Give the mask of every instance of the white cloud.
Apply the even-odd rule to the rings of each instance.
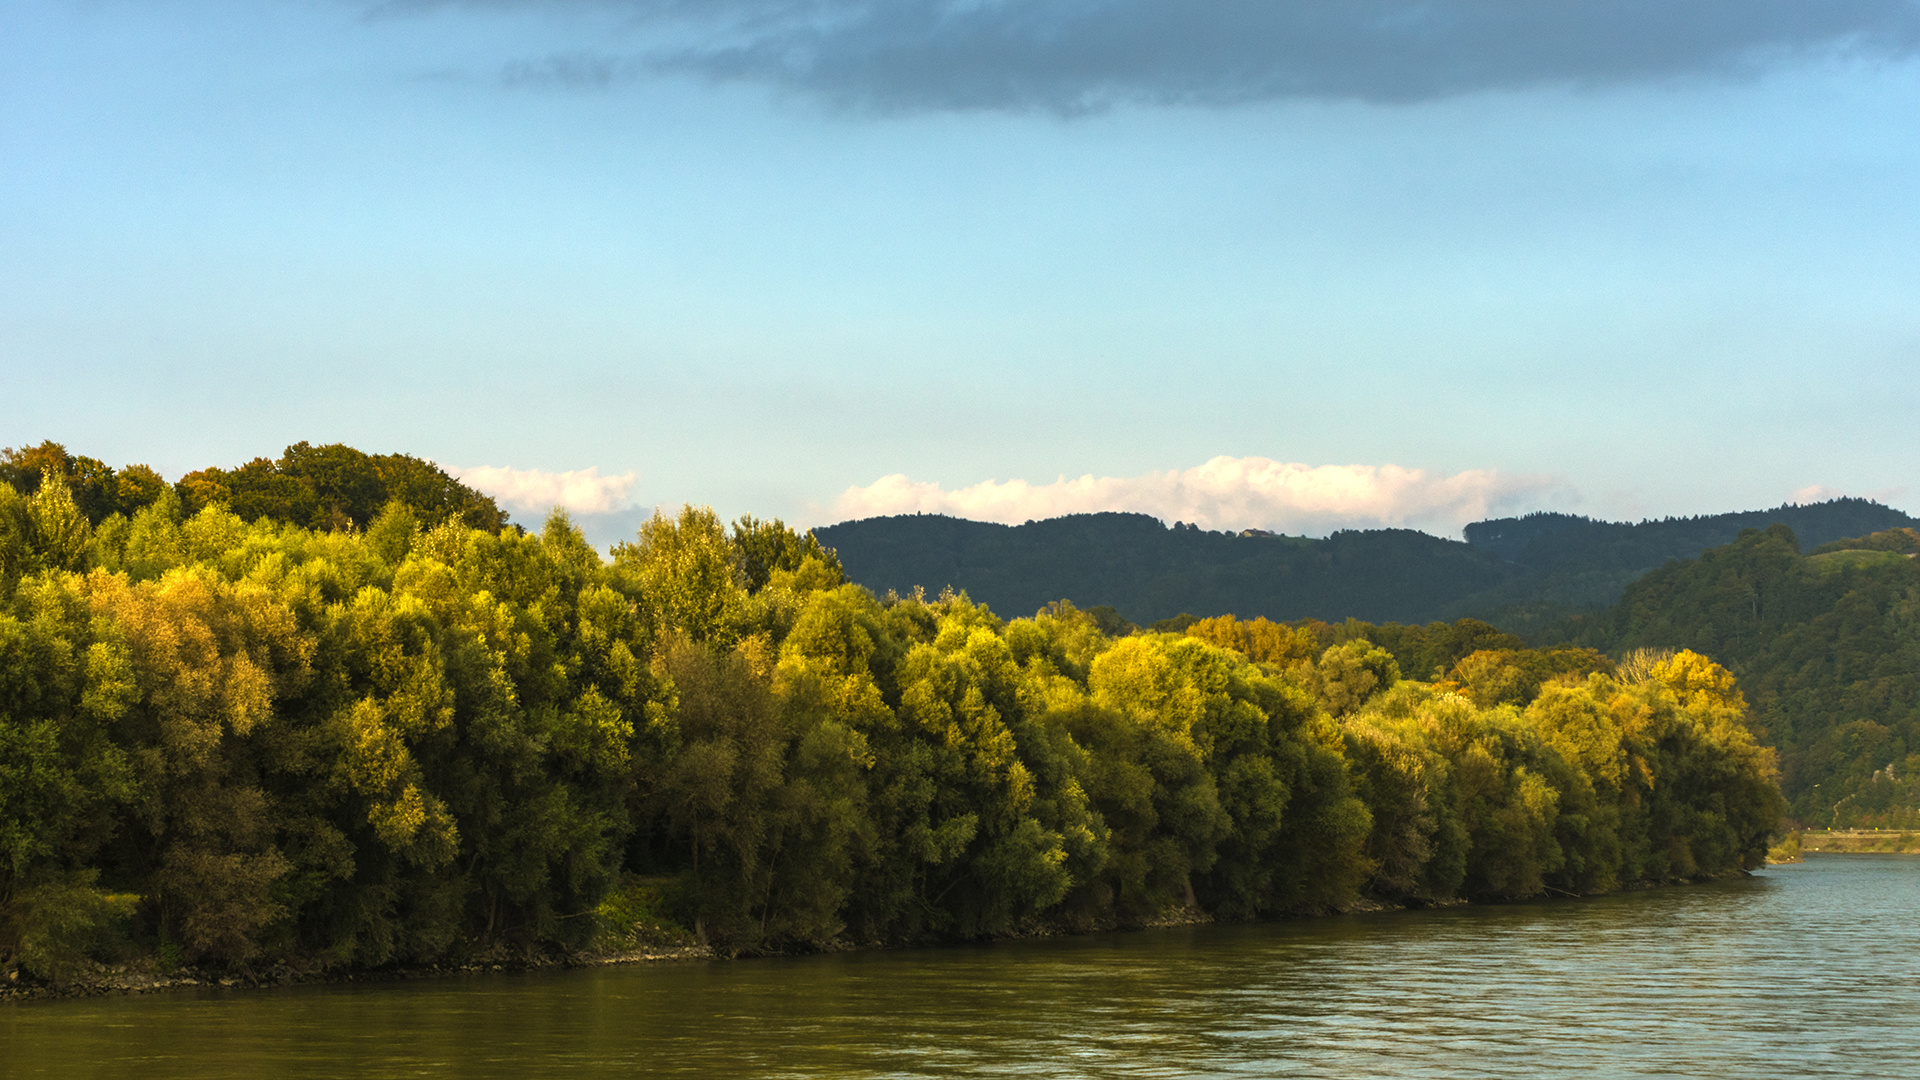
[[[1260,528],[1292,534],[1322,535],[1343,528],[1409,527],[1447,536],[1472,521],[1535,509],[1548,496],[1569,497],[1551,477],[1475,470],[1444,476],[1394,465],[1306,465],[1253,457],[1219,456],[1193,469],[1156,472],[1134,477],[1082,477],[1038,485],[1023,480],[991,481],[951,490],[897,473],[842,493],[834,508],[842,519],[921,512],[1008,523],[1099,511],[1132,511],[1212,529]]]
[[[1843,491],[1824,485],[1814,484],[1795,490],[1788,499],[1792,503],[1802,505],[1811,505],[1826,502],[1843,496]]]
[[[631,493],[639,474],[632,472],[602,478],[596,467],[564,472],[491,467],[447,470],[462,482],[494,498],[510,510],[525,514],[544,514],[557,505],[575,513],[596,514],[617,512],[632,507]]]

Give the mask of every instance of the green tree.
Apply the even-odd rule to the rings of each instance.
[[[1314,669],[1314,687],[1324,707],[1336,717],[1356,711],[1374,696],[1391,689],[1400,679],[1399,667],[1391,654],[1360,637],[1325,650]]]
[[[120,913],[102,899],[94,860],[113,835],[118,812],[142,796],[134,759],[115,743],[112,731],[133,698],[131,663],[123,646],[95,620],[73,578],[44,574],[24,583],[0,613],[0,965],[17,964],[44,978],[65,977],[84,959],[103,924]]]
[[[735,550],[713,510],[687,505],[671,520],[658,511],[641,526],[636,541],[621,543],[614,548],[614,565],[631,579],[655,634],[664,637],[679,633],[698,643],[729,647],[738,636],[747,594]]]
[[[818,560],[830,580],[822,583],[829,587],[845,583],[846,577],[835,552],[821,545],[811,532],[797,533],[778,519],[760,521],[747,514],[733,524],[732,537],[747,590],[755,594],[766,586],[776,571],[796,571],[809,559]]]

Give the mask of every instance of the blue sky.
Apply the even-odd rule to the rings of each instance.
[[[1140,0],[501,0],[443,3],[10,0],[0,23],[0,445],[55,439],[115,464],[146,461],[168,474],[270,454],[298,439],[410,452],[485,474],[531,506],[583,469],[596,531],[609,538],[648,506],[692,501],[810,523],[918,507],[1014,519],[1074,509],[1131,508],[1218,525],[1411,524],[1443,533],[1480,514],[1554,508],[1618,517],[1723,511],[1846,492],[1920,512],[1912,431],[1920,394],[1920,9],[1906,0],[1570,3],[1229,0],[1202,6]]]

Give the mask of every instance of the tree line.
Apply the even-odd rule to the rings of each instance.
[[[1638,648],[1690,648],[1719,657],[1737,674],[1753,702],[1756,731],[1781,753],[1783,783],[1795,820],[1813,827],[1920,826],[1920,557],[1920,532],[1902,527],[1820,545],[1805,554],[1791,529],[1777,525],[1744,533],[1734,542],[1662,568],[1633,583],[1615,608],[1558,626],[1556,635],[1570,643],[1615,651]]]
[[[638,932],[683,932],[731,952],[978,937],[1036,926],[1079,928],[1147,921],[1179,907],[1237,919],[1342,910],[1363,899],[1412,904],[1603,892],[1636,881],[1696,878],[1758,865],[1781,808],[1771,757],[1744,726],[1745,703],[1725,669],[1687,651],[1619,665],[1589,650],[1526,651],[1470,625],[1397,642],[1412,669],[1355,627],[1216,618],[1156,633],[1058,603],[1009,621],[961,594],[877,595],[848,581],[833,551],[777,521],[724,521],[702,507],[654,517],[604,559],[560,511],[536,534],[390,498],[361,522],[354,502],[248,517],[220,498],[196,507],[172,484],[135,509],[94,519],[51,466],[28,491],[0,483],[0,961],[30,977],[60,978],[105,958],[240,969],[281,962],[316,969],[454,960],[488,949],[584,949]]]
[[[1001,611],[1029,611],[1063,596],[1084,608],[1108,606],[1143,625],[1192,611],[1206,617],[1230,612],[1279,620],[1321,619],[1418,622],[1474,616],[1528,636],[1545,632],[1571,614],[1603,610],[1615,602],[1629,583],[1657,567],[1736,540],[1744,528],[1788,524],[1809,546],[1920,523],[1906,513],[1866,500],[1842,498],[1807,506],[1632,523],[1603,522],[1573,515],[1544,513],[1468,524],[1464,543],[1408,529],[1343,530],[1321,539],[1247,531],[1212,531],[1132,513],[1077,514],[1012,526],[922,513],[843,522],[817,530],[822,541],[838,550],[853,579],[878,591],[951,586]]]
[[[127,520],[170,488],[188,514],[210,505],[224,505],[248,522],[262,518],[319,529],[366,528],[381,508],[392,502],[403,503],[429,526],[451,518],[470,526],[496,532],[509,525],[509,516],[488,496],[462,484],[430,461],[403,454],[370,455],[339,443],[315,447],[304,441],[286,448],[278,459],[259,457],[233,468],[210,467],[192,471],[170,485],[151,466],[135,464],[116,469],[93,457],[73,454],[51,439],[37,446],[0,450],[0,480],[22,495],[34,495],[48,473],[64,481],[79,513],[96,528],[116,513]]]

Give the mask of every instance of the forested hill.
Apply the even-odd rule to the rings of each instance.
[[[1811,545],[1920,523],[1900,511],[1861,499],[1840,499],[1813,505],[1626,524],[1553,513],[1469,525],[1464,543],[1409,530],[1342,531],[1322,539],[1206,531],[1178,523],[1170,527],[1147,515],[1115,513],[1076,515],[1011,526],[927,514],[872,518],[814,529],[821,542],[837,550],[851,577],[878,592],[959,589],[998,612],[1018,616],[1062,597],[1084,607],[1110,605],[1130,620],[1144,624],[1181,614],[1419,622],[1476,615],[1517,630],[1533,630],[1574,612],[1604,609],[1635,578],[1658,566],[1734,540],[1743,529],[1784,523]]]
[[[1628,584],[1653,569],[1732,542],[1745,530],[1785,525],[1809,548],[1848,538],[1920,524],[1909,515],[1866,499],[1843,498],[1817,504],[1780,506],[1774,509],[1618,524],[1567,514],[1544,513],[1472,523],[1464,531],[1468,544],[1510,560],[1517,571],[1513,579],[1492,590],[1470,598],[1460,610],[1523,633],[1540,630],[1571,613],[1598,610],[1614,602]]]
[[[1752,705],[1759,739],[1780,749],[1783,787],[1798,818],[1812,825],[1920,825],[1920,557],[1920,535],[1911,529],[1892,530],[1803,550],[1791,530],[1777,525],[1647,575],[1631,585],[1609,612],[1570,623],[1568,636],[1578,643],[1617,653],[1639,647],[1694,649],[1709,653],[1733,670]]]
[[[1084,606],[1111,605],[1132,621],[1144,623],[1181,613],[1263,615],[1274,618],[1355,616],[1372,620],[1425,621],[1425,613],[1467,591],[1491,588],[1511,575],[1505,561],[1462,544],[1407,530],[1342,532],[1322,541],[1273,536],[1243,537],[1180,525],[1169,528],[1145,514],[1104,513],[1068,516],[1014,527],[935,516],[877,518],[814,530],[822,543],[839,550],[850,575],[877,592],[923,587],[933,594],[950,585],[999,612],[1022,615],[1062,597]]]

